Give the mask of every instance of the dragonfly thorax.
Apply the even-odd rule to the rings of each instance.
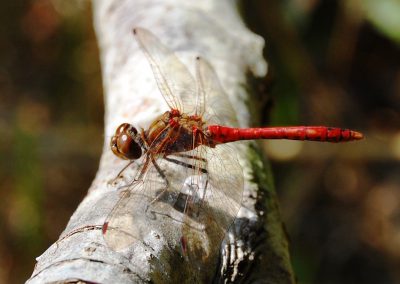
[[[142,156],[141,139],[140,135],[139,135],[137,129],[131,125],[127,123],[122,123],[117,129],[115,133],[112,137],[110,143],[111,149],[114,154],[119,157],[123,159],[127,159],[132,160],[140,158]]]

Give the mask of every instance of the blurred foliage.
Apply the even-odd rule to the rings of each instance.
[[[241,10],[248,26],[266,39],[265,53],[271,71],[260,85],[260,101],[268,102],[260,108],[260,124],[325,124],[355,128],[366,132],[367,139],[361,143],[341,145],[273,141],[264,146],[272,162],[284,220],[290,237],[293,263],[300,283],[400,283],[400,233],[398,221],[400,214],[400,97],[399,2],[395,0],[374,1],[304,0],[241,0]],[[98,51],[92,25],[91,7],[89,1],[39,0],[3,1],[0,5],[0,132],[6,143],[0,143],[0,197],[3,201],[0,214],[0,283],[20,283],[28,278],[39,255],[56,240],[87,190],[96,171],[102,145],[103,105]]]
[[[309,125],[316,124],[354,128],[364,132],[366,139],[360,142],[336,145],[322,143],[283,141],[267,141],[264,145],[272,164],[277,189],[280,196],[282,214],[290,239],[293,263],[299,283],[400,283],[400,227],[398,222],[400,211],[400,45],[399,1],[347,1],[289,0],[283,1],[261,0],[241,1],[242,13],[250,28],[266,39],[265,56],[269,62],[269,73],[263,84],[269,99],[268,108],[260,109],[261,123],[274,125],[295,124]]]
[[[383,0],[379,1],[371,0],[366,0],[364,1],[359,1],[365,12],[367,18],[378,30],[391,39],[399,44],[400,44],[400,1],[396,0]]]
[[[0,132],[6,143],[0,143],[0,194],[3,201],[0,213],[0,226],[2,233],[0,237],[0,283],[20,283],[26,280],[32,272],[35,260],[47,247],[57,239],[79,202],[85,194],[95,173],[102,145],[103,112],[102,93],[97,43],[94,36],[90,3],[86,1],[55,1],[46,0],[18,1],[1,1],[0,8]]]

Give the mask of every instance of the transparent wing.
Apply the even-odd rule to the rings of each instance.
[[[189,255],[198,254],[199,242],[204,245],[204,237],[206,236],[211,243],[218,245],[233,222],[236,217],[241,205],[243,190],[243,176],[242,169],[236,158],[236,155],[232,148],[226,145],[219,145],[215,148],[211,148],[206,146],[201,146],[192,151],[186,152],[187,156],[192,158],[186,158],[185,163],[190,163],[195,166],[190,170],[191,174],[187,175],[184,184],[181,188],[180,192],[182,198],[177,200],[184,204],[184,223],[182,229],[182,235],[186,242]],[[197,257],[204,257],[204,255],[198,255]]]
[[[120,197],[113,209],[107,217],[103,225],[103,236],[108,246],[114,250],[118,251],[131,245],[133,242],[142,240],[141,235],[143,233],[136,231],[136,223],[143,218],[144,214],[146,208],[135,206],[136,204],[143,205],[145,204],[140,201],[144,198],[144,192],[142,189],[143,181],[138,181],[129,188],[124,190],[120,193]]]
[[[141,28],[134,28],[134,34],[141,48],[144,52],[150,64],[159,89],[165,100],[170,108],[179,110],[186,113],[194,113],[195,107],[193,102],[196,95],[196,85],[194,79],[184,64],[175,56],[173,52],[160,42],[158,38],[148,30]]]
[[[241,206],[242,197],[244,188],[243,181],[243,174],[242,169],[237,159],[234,149],[226,145],[218,145],[217,147],[213,148],[201,146],[199,150],[205,153],[202,155],[207,157],[207,167],[210,189],[205,195],[206,205],[209,210],[204,210],[205,218],[211,220],[222,231],[223,236],[234,220]]]
[[[199,92],[198,90],[199,110],[200,114],[202,114],[204,119],[209,125],[213,124],[217,124],[234,126],[238,125],[235,113],[233,108],[227,95],[223,89],[220,83],[217,75],[211,64],[201,57],[196,57],[196,76]],[[205,104],[208,108],[204,109]]]
[[[196,57],[196,66],[195,66],[197,89],[197,93],[195,105],[196,106],[195,110],[195,114],[204,118],[206,103],[206,97],[209,91],[211,91],[204,87],[206,86],[207,88],[208,82],[203,82],[204,79],[207,79],[202,74],[204,71],[202,67],[202,60],[200,57]]]
[[[243,188],[243,177],[242,170],[231,148],[225,145],[219,145],[215,148],[200,146],[194,150],[155,160],[162,172],[163,178],[154,165],[150,165],[143,178],[130,186],[128,190],[122,191],[121,197],[107,218],[103,229],[104,239],[111,248],[118,251],[131,245],[136,241],[143,241],[156,227],[161,231],[160,224],[169,224],[173,221],[180,225],[182,235],[192,256],[194,251],[198,252],[199,243],[203,245],[206,238],[214,244],[219,244],[228,229],[236,217],[241,204]],[[169,222],[164,222],[159,218],[169,218]],[[164,229],[171,231],[171,227]]]
[[[142,242],[151,235],[155,228],[161,230],[160,224],[164,224],[160,220],[160,218],[171,218],[174,214],[174,208],[170,205],[176,203],[177,194],[172,191],[172,187],[168,185],[168,182],[163,175],[164,171],[160,172],[154,164],[150,160],[149,166],[144,173],[143,178],[136,181],[125,190],[122,190],[120,198],[106,219],[103,228],[103,236],[108,246],[117,251],[130,246],[135,242]],[[158,162],[163,160],[159,158],[155,161],[159,167]]]

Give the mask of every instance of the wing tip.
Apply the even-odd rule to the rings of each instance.
[[[102,234],[105,235],[108,229],[109,222],[105,222],[102,227]]]

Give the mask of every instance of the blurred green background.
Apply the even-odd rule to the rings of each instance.
[[[240,1],[241,12],[248,26],[266,39],[265,55],[269,63],[269,75],[257,83],[258,96],[264,103],[259,110],[260,120],[255,124],[270,125],[322,124],[354,128],[364,132],[367,137],[363,142],[338,145],[325,143],[272,141],[262,144],[272,164],[283,217],[290,240],[293,263],[299,283],[400,283],[400,115],[400,2],[395,0],[374,1],[294,0],[279,1],[259,0]],[[0,5],[0,134],[0,196],[2,203],[0,210],[0,283],[21,283],[31,275],[36,258],[56,240],[86,192],[97,170],[103,139],[103,102],[98,50],[93,28],[90,2],[54,0],[3,1]]]
[[[33,270],[35,259],[52,243],[56,240],[65,227],[72,213],[85,195],[97,169],[103,141],[103,106],[101,78],[97,45],[93,30],[90,3],[86,1],[26,1],[2,1],[0,5],[0,131],[1,135],[0,152],[0,197],[1,201],[0,214],[0,283],[21,283],[28,279]]]

